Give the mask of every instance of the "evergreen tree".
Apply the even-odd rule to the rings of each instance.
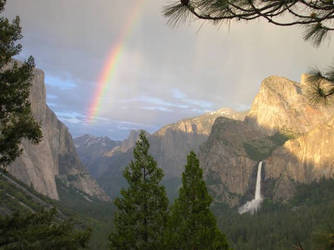
[[[91,233],[89,229],[84,231],[76,230],[72,221],[68,220],[64,221],[56,217],[57,213],[55,208],[48,211],[47,210],[36,213],[21,214],[17,213],[9,217],[0,217],[0,249],[15,250],[60,250],[72,250],[87,249],[89,238]]]
[[[0,168],[6,167],[19,156],[21,152],[20,145],[22,139],[25,138],[36,144],[40,141],[42,134],[39,126],[32,116],[31,107],[29,100],[30,89],[34,66],[34,61],[32,57],[23,63],[18,64],[12,57],[18,55],[23,47],[16,42],[22,38],[21,32],[20,21],[19,17],[16,17],[11,24],[6,17],[0,16]],[[0,14],[3,12],[6,0],[0,0]]]
[[[194,250],[207,249],[229,249],[225,236],[220,232],[216,224],[216,219],[210,210],[210,206],[212,199],[208,193],[203,177],[202,170],[199,166],[199,161],[193,151],[187,157],[187,163],[182,178],[182,186],[179,191],[179,195],[172,207],[170,217],[168,223],[168,231],[166,234],[166,243],[170,249]]]
[[[158,168],[156,163],[152,156],[148,155],[149,143],[145,135],[144,131],[142,131],[137,142],[133,152],[134,156],[134,160],[126,168],[123,174],[128,183],[128,189],[121,189],[121,198],[115,199],[115,204],[118,209],[115,216],[114,223],[114,229],[110,236],[111,249],[131,249],[150,250],[163,249],[163,234],[167,220],[167,213],[168,201],[164,187],[160,185],[163,175],[162,169]]]

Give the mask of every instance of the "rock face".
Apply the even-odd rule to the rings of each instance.
[[[262,129],[266,130],[268,134],[273,135],[276,131],[296,134],[300,134],[306,132],[315,126],[324,122],[330,118],[332,114],[328,107],[318,106],[312,106],[309,102],[308,93],[307,95],[309,85],[305,81],[305,75],[303,75],[301,83],[294,82],[282,77],[273,76],[269,77],[264,80],[258,93],[254,100],[250,111],[247,117],[247,120],[253,121]]]
[[[208,138],[210,134],[212,126],[218,117],[224,117],[237,120],[242,120],[245,118],[246,112],[236,112],[231,109],[224,108],[215,112],[211,112],[200,116],[188,119],[182,120],[174,124],[167,125],[155,133],[150,137],[151,149],[152,154],[160,165],[164,170],[166,176],[180,178],[186,163],[186,156],[192,150],[198,153],[200,145],[202,145]]]
[[[226,202],[232,206],[236,206],[251,198],[254,194],[257,164],[260,160],[264,160],[263,183],[263,191],[264,197],[276,200],[285,200],[293,196],[295,183],[308,183],[323,177],[333,177],[333,169],[334,155],[330,150],[334,145],[334,139],[331,134],[333,126],[333,107],[319,106],[312,106],[308,101],[308,86],[303,75],[301,84],[280,77],[272,76],[264,80],[248,114],[243,122],[229,119],[218,118],[213,127],[209,139],[201,148],[200,161],[205,173],[208,185],[217,202]]]
[[[223,109],[197,117],[180,121],[166,126],[148,137],[151,145],[150,152],[165,172],[164,182],[170,197],[174,197],[180,182],[181,174],[186,161],[186,156],[192,149],[199,154],[201,168],[203,168],[207,184],[216,201],[227,203],[231,206],[239,206],[248,200],[252,199],[254,195],[258,162],[263,160],[262,175],[262,195],[267,198],[282,202],[293,196],[297,183],[308,183],[323,178],[334,178],[334,153],[330,151],[334,146],[334,106],[314,106],[309,103],[309,85],[304,74],[300,84],[282,77],[272,76],[265,79],[248,113],[240,113],[227,109]],[[125,185],[122,176],[122,171],[132,158],[132,151],[139,132],[133,131],[128,138],[120,145],[105,153],[98,161],[99,169],[98,181],[109,194],[118,193],[121,185]]]
[[[72,138],[65,125],[58,120],[56,116],[49,108],[46,104],[46,92],[44,82],[44,73],[40,70],[35,70],[30,99],[34,116],[36,120],[40,122],[43,134],[43,140],[37,145],[33,145],[26,141],[22,142],[23,150],[23,155],[16,160],[8,169],[11,174],[20,180],[29,185],[33,186],[35,190],[53,199],[59,199],[56,183],[56,177],[60,179],[68,185],[70,185],[86,193],[91,196],[104,200],[110,199],[91,177],[80,161],[77,155]]]
[[[84,164],[87,168],[90,174],[95,178],[101,175],[101,171],[103,174],[104,168],[98,163],[100,159],[104,157],[107,152],[111,152],[115,147],[120,146],[121,142],[117,141],[114,141],[107,137],[97,137],[89,135],[83,135],[74,139],[75,146],[80,159]]]
[[[174,197],[180,182],[181,176],[186,160],[187,154],[192,150],[198,153],[200,145],[206,141],[210,133],[213,124],[216,118],[222,116],[232,118],[238,120],[243,120],[246,114],[233,111],[234,110],[224,108],[215,112],[207,113],[201,116],[183,120],[173,124],[168,125],[151,135],[147,133],[150,144],[150,152],[156,160],[161,168],[163,168],[165,174],[164,183],[167,187],[170,197]],[[114,147],[110,152],[104,152],[103,156],[96,161],[95,166],[98,166],[98,174],[96,177],[100,185],[106,190],[108,194],[112,195],[120,191],[120,186],[124,186],[124,181],[122,177],[122,172],[125,166],[131,161],[133,148],[138,137],[140,131],[132,131],[127,139],[122,142],[121,145]],[[85,157],[81,157],[81,158],[86,165]]]
[[[283,180],[283,182],[278,182],[274,191],[274,198],[278,200],[283,199],[292,195],[293,194],[286,189],[286,185],[291,186],[296,182],[299,183],[308,183],[319,180],[321,178],[334,178],[334,154],[332,149],[334,145],[334,117],[324,124],[320,125],[295,139],[287,141],[283,146],[274,151],[270,157],[266,161],[267,174],[265,178]]]

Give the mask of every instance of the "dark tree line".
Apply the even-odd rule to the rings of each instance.
[[[0,249],[17,250],[21,249],[28,250],[43,250],[47,249],[52,250],[56,250],[61,249],[66,250],[87,249],[90,235],[90,229],[84,230],[77,230],[73,221],[57,218],[57,212],[55,208],[50,210],[46,210],[36,213],[30,213],[24,214],[16,213],[11,216],[5,217],[0,217]]]

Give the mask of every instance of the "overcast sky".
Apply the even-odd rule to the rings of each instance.
[[[146,0],[136,11],[138,16],[123,45],[124,50],[106,94],[102,99],[101,108],[95,122],[89,124],[85,121],[99,78],[109,52],[118,39],[127,20],[137,0],[8,0],[5,14],[9,17],[20,15],[24,38],[22,42],[24,49],[21,58],[33,55],[37,65],[45,72],[47,91],[47,103],[69,128],[73,136],[78,136],[86,133],[101,136],[108,136],[114,139],[124,139],[131,129],[145,129],[152,132],[167,124],[183,118],[194,116],[223,107],[228,107],[238,110],[245,110],[249,108],[264,78],[270,75],[279,75],[298,81],[302,73],[308,71],[313,65],[324,69],[333,62],[333,43],[329,39],[319,48],[314,48],[310,43],[302,41],[303,30],[299,28],[274,27],[263,21],[256,21],[252,23],[234,23],[219,28],[208,23],[197,22],[175,28],[168,26],[161,12],[166,0]]]

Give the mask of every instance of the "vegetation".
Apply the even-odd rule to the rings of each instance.
[[[199,166],[199,162],[194,152],[191,152],[187,158],[187,163],[182,178],[182,186],[179,191],[179,195],[171,208],[166,239],[168,248],[166,249],[228,249],[228,245],[224,235],[219,230],[216,224],[216,219],[210,210],[210,206],[212,199],[208,193],[203,177],[202,170]]]
[[[23,185],[17,183],[12,185],[8,184],[8,179],[4,178],[0,172],[0,195],[1,204],[0,208],[2,213],[7,214],[5,217],[0,217],[0,249],[83,249],[87,247],[90,235],[90,230],[77,230],[73,221],[59,217],[57,209],[49,209],[50,205],[31,190]],[[3,16],[0,16],[0,171],[5,170],[22,152],[20,145],[23,138],[33,143],[38,143],[42,137],[42,133],[39,125],[32,115],[31,106],[29,99],[32,82],[34,67],[34,60],[31,56],[24,63],[19,63],[12,58],[22,51],[22,45],[17,43],[22,37],[19,17],[17,17],[11,22]],[[3,11],[7,0],[0,0],[0,15]],[[48,208],[42,210],[39,207]],[[20,191],[17,186],[21,187]]]
[[[20,21],[19,17],[16,17],[11,24],[6,17],[0,16],[0,168],[5,168],[21,154],[20,143],[24,137],[34,143],[38,143],[42,139],[42,134],[39,125],[33,118],[29,98],[32,76],[33,76],[34,62],[33,58],[29,57],[24,63],[20,64],[13,60],[12,57],[18,55],[22,49],[21,44],[15,43],[22,38],[21,32]],[[6,0],[0,0],[0,15],[4,10]]]
[[[112,225],[113,217],[115,213],[115,207],[112,202],[105,202],[89,196],[72,187],[68,187],[59,179],[56,180],[57,185],[57,189],[59,194],[60,201],[54,202],[54,205],[59,209],[60,209],[65,216],[73,218],[76,222],[92,229],[92,231],[89,243],[89,249],[96,250],[108,249],[108,237],[109,233],[112,229]]]
[[[319,46],[324,39],[334,30],[333,22],[334,18],[334,4],[332,0],[315,1],[293,0],[288,1],[282,0],[274,0],[270,1],[260,0],[236,0],[232,1],[226,0],[179,0],[166,6],[163,11],[164,15],[169,18],[169,23],[175,25],[183,21],[190,21],[194,18],[210,21],[217,25],[234,21],[238,22],[243,21],[249,22],[259,19],[263,19],[273,25],[289,27],[294,26],[298,26],[304,28],[304,39],[312,41],[315,46]],[[323,101],[327,103],[328,99],[334,96],[334,66],[324,73],[314,69],[310,74],[309,80],[311,84],[310,99],[315,102]],[[329,81],[329,86],[324,86],[322,83],[323,79]]]
[[[278,147],[282,145],[288,140],[294,138],[291,133],[287,134],[278,132],[274,134],[275,135],[265,137],[263,138],[255,139],[249,142],[244,142],[243,146],[246,152],[249,157],[250,158],[256,161],[260,161],[270,156],[273,151]]]
[[[94,250],[108,249],[108,235],[112,228],[112,221],[115,210],[115,208],[111,202],[105,202],[89,197],[91,201],[86,199],[86,194],[80,193],[76,188],[67,187],[59,180],[57,180],[57,187],[60,199],[60,201],[52,200],[45,196],[40,194],[28,186],[12,177],[11,178],[22,188],[19,188],[5,179],[4,176],[0,176],[0,214],[6,215],[8,216],[18,212],[22,216],[34,212],[38,212],[44,209],[50,209],[54,207],[57,209],[58,213],[56,217],[64,221],[70,218],[77,229],[83,228],[85,232],[87,228],[91,228],[91,236],[88,243],[88,248]]]
[[[334,204],[334,180],[320,180],[322,181],[309,184],[298,184],[295,197],[286,203],[276,203],[269,199],[265,199],[260,211],[254,215],[246,214],[240,215],[235,208],[230,208],[226,205],[222,204],[214,204],[213,211],[217,218],[219,226],[224,229],[231,245],[234,249],[239,250],[270,249],[274,250],[283,249],[312,249],[316,250],[323,249],[333,249],[333,235],[334,231],[332,226],[334,222],[334,212],[333,208]]]
[[[24,214],[16,213],[12,216],[4,217],[0,217],[0,248],[5,249],[32,249],[36,250],[53,249],[66,249],[71,250],[82,249],[86,250],[90,234],[90,230],[82,231],[75,230],[73,222],[69,220],[63,221],[56,217],[57,213],[56,208],[48,211],[46,210],[36,213],[28,213]]]
[[[148,155],[149,143],[145,135],[144,131],[142,131],[133,151],[134,155],[134,159],[126,168],[124,172],[124,176],[128,183],[128,189],[121,189],[121,198],[116,198],[115,203],[118,209],[115,215],[114,228],[110,236],[111,249],[163,249],[163,234],[167,220],[167,215],[168,201],[165,189],[160,183],[163,177],[163,173],[162,169],[158,168],[156,163],[152,156]]]

